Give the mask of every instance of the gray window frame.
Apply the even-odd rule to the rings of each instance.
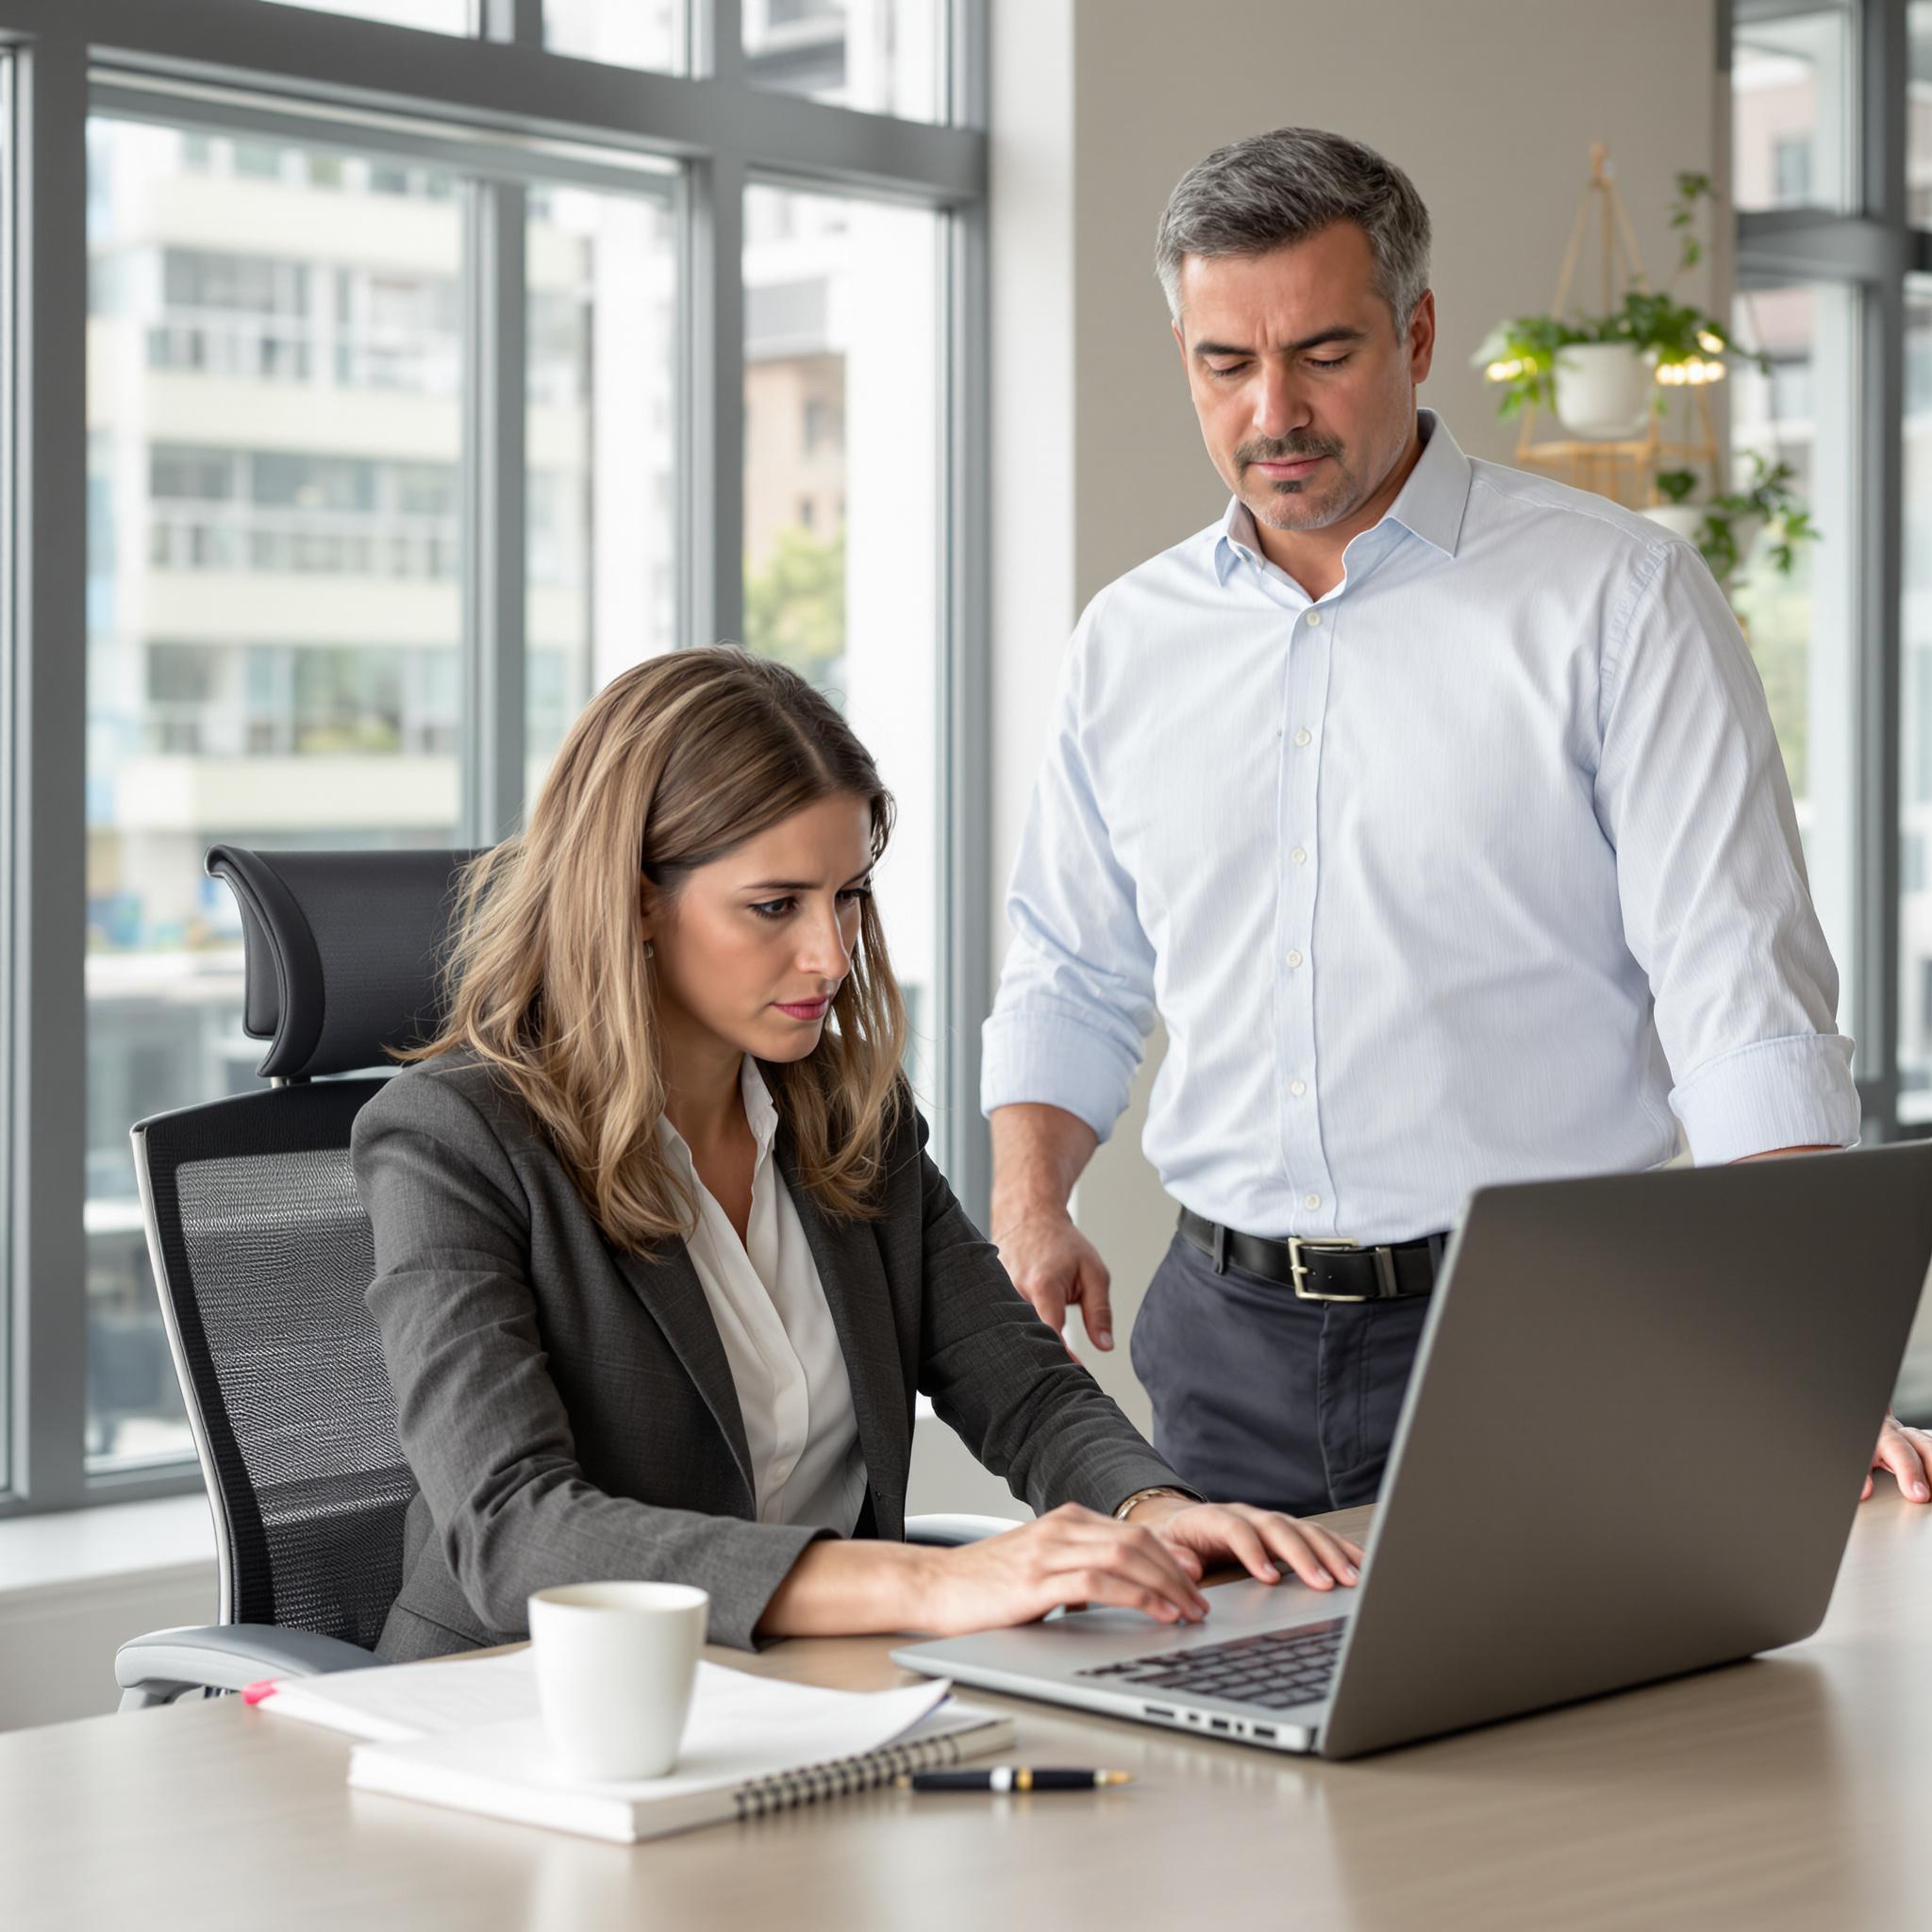
[[[196,1490],[194,1466],[90,1475],[85,1464],[85,706],[86,511],[87,115],[102,110],[430,158],[469,175],[466,405],[466,838],[500,838],[521,815],[525,694],[524,224],[526,183],[541,178],[677,196],[681,242],[679,637],[737,637],[742,622],[742,358],[720,347],[742,340],[742,192],[748,177],[904,200],[945,215],[937,765],[941,826],[940,945],[948,972],[939,1032],[938,1148],[968,1209],[983,1214],[990,1190],[991,1150],[976,1103],[979,1024],[991,995],[989,890],[986,0],[948,0],[948,124],[927,126],[755,88],[744,72],[739,0],[687,0],[690,43],[682,75],[636,71],[546,52],[541,0],[480,0],[470,39],[245,0],[0,0],[0,124],[10,130],[0,194],[0,1372],[7,1375],[0,1517]],[[655,157],[681,164],[658,188],[638,164]]]

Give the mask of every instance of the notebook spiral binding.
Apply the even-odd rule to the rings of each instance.
[[[886,1746],[861,1757],[839,1759],[757,1780],[739,1788],[734,1794],[737,1816],[741,1820],[878,1787],[905,1774],[951,1766],[961,1759],[960,1737],[945,1736],[910,1744]]]

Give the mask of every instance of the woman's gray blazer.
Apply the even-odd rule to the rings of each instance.
[[[745,1433],[724,1345],[681,1241],[632,1255],[610,1246],[523,1102],[475,1059],[453,1055],[397,1074],[359,1113],[352,1142],[356,1179],[374,1227],[376,1276],[367,1293],[397,1398],[402,1446],[420,1489],[407,1514],[403,1582],[377,1652],[396,1660],[506,1641],[525,1633],[527,1593],[547,1585],[607,1578],[676,1579],[710,1592],[710,1641],[747,1648],[769,1599],[806,1545],[827,1531],[757,1524]],[[864,1222],[827,1219],[803,1190],[782,1128],[775,1148],[824,1286],[846,1362],[876,1535],[902,1539],[915,1391],[923,1390],[980,1460],[1038,1510],[1070,1499],[1108,1513],[1138,1489],[1179,1482],[1020,1295],[925,1153],[926,1125],[909,1108],[892,1144],[882,1216]]]

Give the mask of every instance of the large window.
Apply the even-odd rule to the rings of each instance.
[[[1768,694],[1796,799],[1814,896],[1840,974],[1840,1024],[1857,1040],[1855,1062],[1867,1141],[1932,1131],[1932,5],[1913,0],[1732,0],[1728,25],[1738,281],[1734,325],[1741,345],[1769,356],[1771,372],[1728,384],[1736,488],[1751,481],[1753,458],[1788,463],[1820,533],[1780,575],[1764,536],[1736,596]],[[1908,1353],[1895,1401],[1915,1421],[1932,1416],[1932,1302],[1926,1305]]]
[[[202,869],[209,845],[433,846],[455,843],[460,809],[462,221],[450,175],[375,158],[103,118],[90,125],[87,899],[88,1452],[97,1468],[185,1453],[191,1446],[154,1297],[127,1133],[135,1119],[252,1086],[260,1048],[241,1031],[241,925],[230,894]]]
[[[179,75],[200,57],[199,25],[137,0],[0,1],[0,371],[16,367],[8,328],[30,311],[16,381],[0,382],[0,638],[10,890],[0,894],[0,1186],[18,1184],[0,1300],[0,1514],[192,1485],[189,1441],[149,1269],[127,1131],[139,1118],[256,1086],[262,1045],[242,1033],[238,913],[203,861],[216,842],[290,848],[486,843],[515,829],[572,721],[603,682],[641,658],[721,637],[770,651],[844,706],[900,802],[879,898],[916,1026],[910,1072],[969,1200],[984,1188],[980,1129],[968,1096],[988,967],[981,860],[945,802],[973,784],[979,529],[950,439],[977,416],[979,375],[947,345],[982,302],[984,135],[948,123],[978,64],[978,0],[293,0],[239,10],[225,29],[221,85]],[[14,242],[13,129],[32,143]],[[34,396],[31,437],[4,416],[8,397]],[[11,558],[32,541],[31,591],[17,598]],[[8,79],[31,78],[30,111],[12,113]]]
[[[4,46],[0,46],[0,503],[11,490],[16,449],[13,394],[16,240],[13,212],[16,204],[14,67]],[[0,1253],[0,1497],[10,1488],[14,1422],[10,1397],[14,1385],[12,1341],[17,1298],[9,1293],[5,1256]],[[13,845],[19,819],[12,790],[0,785],[0,962],[12,957]],[[19,586],[14,562],[14,529],[0,516],[0,671],[15,661],[14,632]],[[11,1225],[10,1198],[12,1165],[9,1149],[12,1109],[0,1104],[0,1224]],[[4,1012],[0,1012],[0,1100],[11,1091],[8,1033]],[[0,676],[0,744],[8,743],[12,729],[9,679]]]
[[[1761,528],[1738,577],[1733,598],[1762,678],[1791,785],[1812,894],[1840,977],[1840,1025],[1855,1038],[1860,1031],[1855,848],[1857,796],[1853,699],[1857,688],[1858,558],[1853,379],[1858,308],[1855,291],[1828,284],[1742,289],[1734,306],[1734,334],[1771,358],[1770,375],[1744,369],[1731,387],[1732,477],[1740,486],[1766,465],[1787,464],[1821,531],[1817,541],[1797,551],[1790,574],[1776,570],[1769,554],[1774,533]]]

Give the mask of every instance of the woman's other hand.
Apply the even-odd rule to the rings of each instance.
[[[1195,1503],[1180,1497],[1158,1496],[1146,1499],[1130,1512],[1128,1526],[1150,1528],[1183,1559],[1193,1558],[1197,1575],[1219,1561],[1235,1561],[1258,1579],[1271,1584],[1280,1579],[1276,1564],[1287,1564],[1302,1581],[1320,1591],[1357,1583],[1364,1554],[1358,1545],[1326,1528],[1277,1512],[1241,1503]]]

